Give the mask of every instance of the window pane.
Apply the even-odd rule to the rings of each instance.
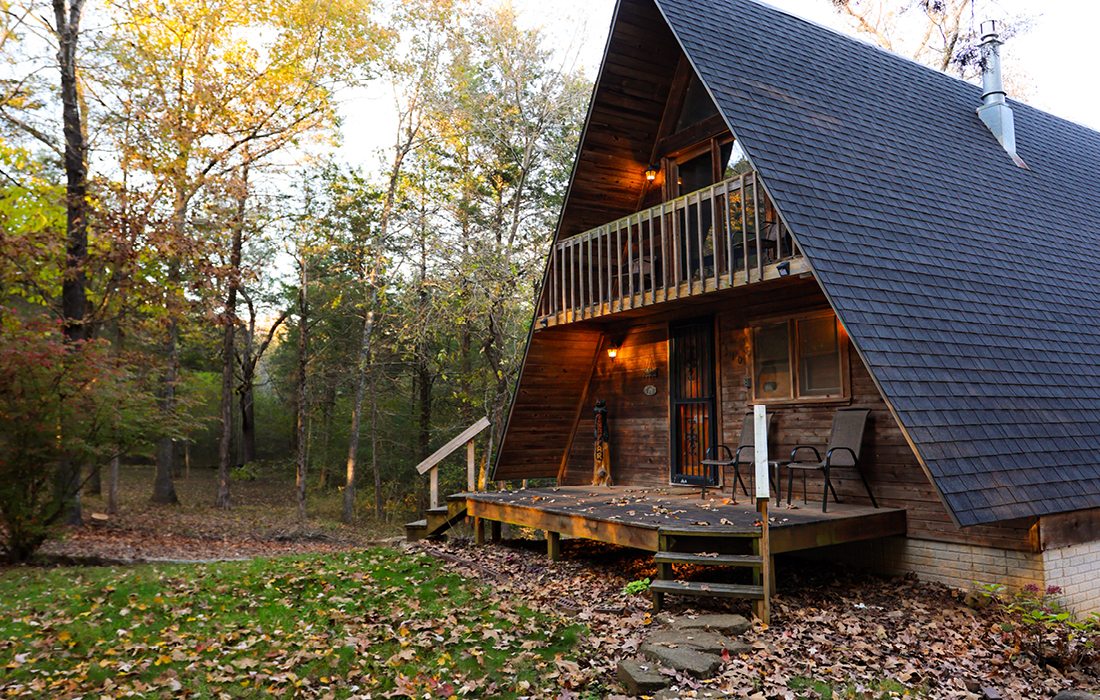
[[[712,157],[710,151],[678,165],[679,187],[679,195],[687,194],[706,187],[713,184]]]
[[[842,391],[842,374],[838,332],[836,318],[829,317],[798,320],[798,333],[799,392],[801,396],[827,396],[840,395]]]
[[[723,179],[727,179],[751,172],[752,169],[742,148],[738,141],[734,141],[722,146],[721,153],[723,168]]]
[[[754,395],[756,399],[776,399],[791,398],[791,382],[789,356],[789,325],[785,322],[756,327],[753,329]]]
[[[685,96],[681,113],[676,126],[676,132],[684,130],[718,113],[717,109],[707,92],[706,88],[696,75],[693,75]]]

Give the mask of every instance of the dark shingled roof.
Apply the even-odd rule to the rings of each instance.
[[[655,0],[749,156],[806,255],[826,293],[959,524],[968,525],[1100,506],[1100,150],[1099,133],[1013,101],[1018,151],[1031,170],[1018,168],[976,116],[981,89],[780,11],[748,0]]]

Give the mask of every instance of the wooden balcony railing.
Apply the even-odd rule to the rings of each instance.
[[[539,309],[538,328],[577,321],[805,271],[801,254],[752,172],[727,180],[556,243],[550,265],[547,291]]]

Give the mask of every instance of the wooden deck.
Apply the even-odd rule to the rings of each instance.
[[[497,492],[457,494],[453,499],[465,502],[468,516],[540,529],[570,537],[588,539],[657,552],[661,532],[693,532],[734,539],[759,532],[758,515],[754,505],[748,498],[729,504],[727,495],[710,489],[706,500],[702,499],[698,488],[565,486]],[[774,507],[770,515],[770,554],[777,554],[906,533],[906,512],[900,509],[829,503],[829,513],[821,513],[820,502],[804,504],[797,499],[792,509],[782,506]]]

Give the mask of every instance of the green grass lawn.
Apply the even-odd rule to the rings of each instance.
[[[584,629],[538,614],[444,570],[434,559],[381,548],[361,552],[203,565],[176,565],[103,568],[19,569],[0,572],[0,697],[120,696],[131,692],[143,697],[294,695],[333,697],[393,691],[412,697],[486,696],[512,697],[556,687],[576,668],[569,653]]]

